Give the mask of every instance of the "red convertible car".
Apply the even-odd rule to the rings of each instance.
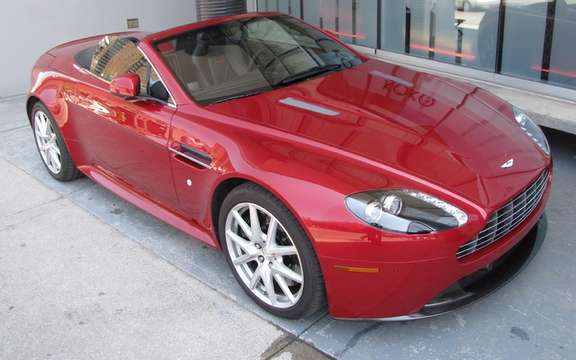
[[[552,166],[548,144],[540,128],[524,113],[478,87],[404,68],[362,55],[329,34],[294,18],[276,13],[259,13],[210,20],[151,34],[137,32],[110,34],[66,43],[44,53],[34,66],[27,108],[39,153],[50,175],[67,182],[83,174],[123,198],[199,240],[224,251],[233,274],[251,299],[276,316],[298,318],[327,307],[335,318],[410,319],[441,314],[478,299],[511,278],[536,251],[546,222],[541,221],[550,190]]]

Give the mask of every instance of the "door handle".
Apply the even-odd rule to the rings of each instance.
[[[170,147],[169,150],[174,153],[177,158],[186,162],[191,162],[202,167],[207,168],[212,168],[213,159],[210,155],[195,148],[191,146],[184,144],[179,144],[175,147]]]

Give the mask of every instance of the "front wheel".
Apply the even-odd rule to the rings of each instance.
[[[236,278],[246,293],[263,308],[277,316],[288,318],[299,318],[315,312],[324,306],[325,300],[324,285],[320,267],[311,243],[300,225],[286,207],[270,193],[253,184],[245,184],[234,189],[225,199],[220,210],[219,233],[227,260]]]
[[[31,121],[34,132],[35,141],[38,151],[43,162],[50,175],[57,180],[62,181],[70,181],[79,177],[80,173],[76,168],[65,145],[63,138],[56,123],[47,108],[42,104],[38,102],[34,106],[31,113],[32,118]]]

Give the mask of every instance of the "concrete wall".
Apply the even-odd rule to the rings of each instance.
[[[96,1],[75,0],[5,0],[0,6],[0,98],[24,93],[28,90],[30,69],[40,54],[59,43],[101,33],[127,30],[126,18],[139,18],[140,26],[139,30],[148,31],[155,31],[195,21],[196,17],[196,7],[195,0],[103,0]]]

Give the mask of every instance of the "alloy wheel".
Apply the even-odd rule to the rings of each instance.
[[[34,118],[34,128],[35,136],[39,151],[43,161],[48,168],[52,173],[57,174],[62,170],[62,158],[61,151],[59,147],[56,134],[48,117],[43,111],[36,111]]]
[[[244,284],[255,296],[268,305],[280,309],[289,308],[297,304],[303,292],[304,280],[302,264],[298,251],[290,236],[278,219],[262,207],[253,203],[240,203],[233,207],[228,213],[225,226],[225,236],[227,249],[235,270]]]

